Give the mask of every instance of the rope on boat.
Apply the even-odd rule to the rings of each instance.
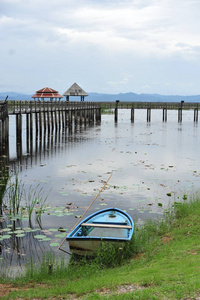
[[[91,203],[85,211],[81,217],[72,228],[69,233],[78,225],[86,213],[90,208],[100,194],[103,190],[107,184],[110,179],[112,175],[112,172],[108,179],[103,186],[99,192],[95,197]],[[58,248],[58,250],[60,250],[68,254],[72,254],[71,253],[63,249],[61,249],[61,247],[65,241],[66,239],[65,237],[64,239]]]

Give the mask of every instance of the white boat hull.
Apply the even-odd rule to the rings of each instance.
[[[76,240],[70,240],[69,243],[69,247],[71,252],[80,255],[89,255],[93,256],[101,245],[102,241],[98,240]]]

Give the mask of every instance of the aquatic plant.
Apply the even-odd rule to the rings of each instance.
[[[10,177],[7,183],[7,188],[5,189],[4,196],[1,200],[1,208],[4,202],[4,204],[8,212],[10,217],[25,217],[29,219],[29,223],[31,224],[32,218],[33,213],[35,212],[35,217],[41,228],[41,216],[44,211],[45,203],[48,196],[44,197],[43,188],[40,183],[35,187],[31,186],[28,191],[25,188],[24,184],[19,178],[17,173],[15,176]]]
[[[9,214],[15,216],[17,213],[17,216],[20,212],[20,207],[21,201],[23,196],[24,186],[19,179],[17,173],[13,182],[11,181],[12,179],[11,177],[6,190],[5,195],[7,201],[6,202],[7,205],[9,210]]]
[[[45,198],[44,195],[43,190],[43,186],[40,185],[40,183],[35,187],[31,186],[28,191],[24,190],[25,208],[26,208],[29,220],[30,222],[32,217],[33,212],[35,212],[36,219],[41,225],[41,216],[44,211],[44,205],[47,199],[47,195]]]
[[[3,167],[0,172],[0,215],[2,215],[3,200],[6,189],[7,182],[9,178],[8,169],[5,168],[7,167]]]

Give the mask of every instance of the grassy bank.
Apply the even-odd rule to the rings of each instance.
[[[63,265],[63,262],[55,262],[52,257],[46,257],[43,262],[41,268],[36,268],[32,265],[30,265],[25,276],[17,278],[10,282],[8,279],[1,279],[0,290],[0,297],[3,299],[68,299],[199,299],[200,295],[200,282],[199,278],[200,270],[200,201],[198,197],[187,203],[175,203],[166,215],[166,219],[158,224],[151,222],[146,223],[142,229],[136,229],[133,242],[129,249],[131,255],[130,259],[117,259],[118,255],[116,257],[116,268],[114,261],[110,260],[109,255],[106,255],[107,260],[100,255],[95,261],[84,260],[79,262],[73,262],[68,267]]]

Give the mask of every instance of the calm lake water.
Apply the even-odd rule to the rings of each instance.
[[[193,122],[194,111],[183,111],[183,123],[178,123],[178,111],[168,111],[168,122],[162,123],[162,110],[152,111],[152,123],[146,123],[146,110],[135,110],[135,123],[130,123],[130,110],[119,110],[119,119],[117,124],[114,123],[114,115],[102,115],[102,124],[89,127],[78,128],[76,132],[59,131],[48,136],[42,136],[41,141],[33,135],[33,142],[31,150],[27,148],[25,127],[23,132],[21,150],[16,146],[15,125],[15,117],[10,117],[9,151],[10,171],[17,169],[19,178],[23,182],[27,195],[41,188],[43,199],[47,197],[41,218],[37,219],[37,215],[33,214],[31,225],[25,215],[21,219],[13,218],[5,218],[0,221],[1,235],[7,235],[7,238],[0,240],[0,261],[13,269],[17,266],[23,265],[26,260],[32,257],[39,261],[44,252],[51,250],[57,255],[62,254],[57,248],[67,234],[58,231],[60,226],[69,231],[92,201],[111,174],[107,187],[100,195],[90,209],[89,214],[97,210],[109,207],[118,207],[128,212],[133,218],[137,225],[141,224],[146,218],[161,218],[164,210],[175,201],[179,201],[186,195],[191,195],[199,191],[200,185],[200,162],[199,158],[200,140],[200,129],[199,124]],[[26,205],[25,199],[22,205]],[[66,251],[68,246],[65,242]]]

